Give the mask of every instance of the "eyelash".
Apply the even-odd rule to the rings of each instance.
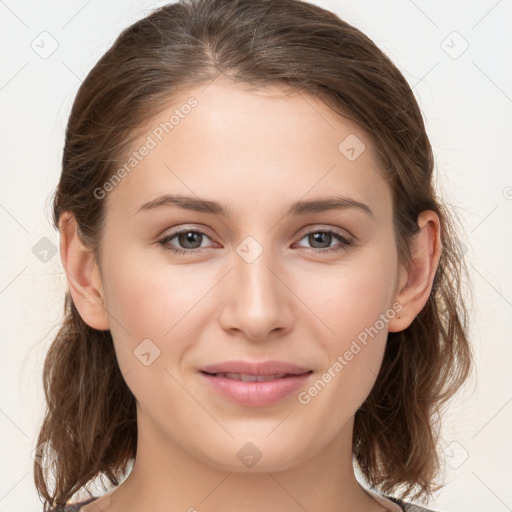
[[[316,254],[320,254],[331,253],[346,250],[352,245],[352,240],[346,236],[333,230],[323,229],[317,229],[319,230],[314,230],[307,233],[299,240],[301,240],[309,235],[318,233],[331,234],[340,241],[343,245],[322,249],[310,248],[310,251]],[[191,249],[182,249],[171,247],[167,244],[168,242],[177,236],[182,233],[197,233],[210,238],[206,233],[198,229],[182,229],[169,234],[158,242],[164,249],[177,254],[197,254],[197,252],[201,251],[201,248]]]

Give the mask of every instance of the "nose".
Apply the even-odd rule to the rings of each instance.
[[[222,311],[220,317],[220,322],[223,329],[243,336],[252,341],[264,341],[272,337],[280,337],[291,330],[294,320],[294,311],[298,310],[293,305],[295,296],[287,285],[286,270],[273,254],[272,250],[264,248],[260,255],[253,261],[245,256],[243,252],[233,252],[233,268],[223,281],[222,293]]]

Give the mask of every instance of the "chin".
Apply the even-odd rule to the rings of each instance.
[[[209,450],[196,455],[207,464],[221,470],[240,473],[257,473],[283,471],[295,466],[301,463],[304,457],[304,451],[284,452],[278,438],[276,437],[277,443],[271,443],[267,440],[258,441],[258,440],[251,441],[247,438],[243,439],[233,440],[218,447],[218,451],[213,452]],[[300,447],[300,442],[295,445]],[[233,449],[229,449],[232,445]]]

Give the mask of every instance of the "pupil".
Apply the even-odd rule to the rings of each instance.
[[[197,237],[199,237],[202,235],[199,233],[190,232],[180,233],[180,242],[184,247],[189,248],[197,248],[201,245],[197,246],[194,246],[190,247],[190,243],[193,245],[197,241]]]
[[[330,244],[330,239],[331,235],[328,233],[323,233],[319,232],[321,233],[315,233],[312,235],[313,241],[314,242],[326,243],[327,248]],[[324,237],[327,237],[327,243],[324,239]]]

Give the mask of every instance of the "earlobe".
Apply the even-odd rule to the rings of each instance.
[[[425,306],[430,295],[441,254],[442,249],[440,231],[440,223],[438,215],[434,211],[425,210],[418,217],[419,232],[413,237],[411,251],[411,264],[399,286],[398,293],[394,299],[401,304],[402,308],[399,313],[400,318],[395,318],[390,321],[388,327],[390,332],[398,332],[408,327]]]
[[[71,295],[74,303],[82,318],[90,327],[100,330],[109,330],[109,317],[106,306],[99,270],[94,253],[84,245],[78,234],[76,220],[73,214],[69,212],[64,212],[59,221],[60,243],[60,255],[65,271]]]

